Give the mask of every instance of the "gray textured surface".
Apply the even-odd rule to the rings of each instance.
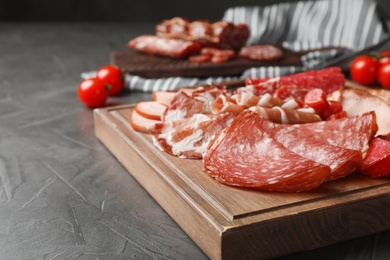
[[[132,37],[152,30],[153,24],[6,24],[0,25],[0,223],[0,259],[208,259],[202,252],[94,136],[92,111],[83,107],[77,100],[76,91],[81,72],[96,69],[108,63],[108,56],[111,50],[125,48],[125,43]],[[390,231],[286,258],[291,259],[385,259],[390,256]],[[122,96],[110,99],[110,104],[124,104],[150,98],[150,94],[125,92]]]

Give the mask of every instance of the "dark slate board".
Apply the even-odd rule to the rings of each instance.
[[[254,67],[271,66],[303,66],[300,58],[304,53],[293,52],[285,49],[283,49],[284,57],[277,61],[268,62],[252,61],[247,59],[239,58],[223,63],[210,63],[212,62],[197,63],[182,59],[176,59],[147,54],[128,49],[130,50],[115,50],[111,52],[111,63],[120,67],[129,73],[147,78],[174,77],[174,76],[191,77],[231,76],[241,75],[246,69]]]

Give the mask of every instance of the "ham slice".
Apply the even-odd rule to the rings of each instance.
[[[340,90],[333,93],[327,98],[337,101],[341,103],[348,116],[353,116],[358,115],[372,111],[375,111],[377,118],[378,126],[377,135],[385,135],[390,134],[390,104],[385,101],[381,98],[377,96],[373,95],[368,92],[364,90],[354,89],[343,89],[345,90]]]

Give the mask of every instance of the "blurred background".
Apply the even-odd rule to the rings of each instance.
[[[183,16],[192,19],[206,19],[214,21],[222,18],[224,12],[228,7],[237,6],[250,6],[257,5],[261,6],[284,2],[293,2],[293,0],[195,0],[191,1],[169,0],[67,0],[0,0],[0,21],[64,21],[119,22],[131,21],[150,22],[157,22],[163,19],[178,16]]]

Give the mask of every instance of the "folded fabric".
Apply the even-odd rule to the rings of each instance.
[[[282,3],[262,7],[258,6],[239,6],[230,8],[225,11],[222,19],[236,24],[244,22],[248,24],[251,34],[247,44],[281,44],[284,48],[296,51],[319,49],[327,47],[327,50],[309,52],[301,57],[302,67],[291,66],[285,67],[267,67],[251,68],[247,70],[239,77],[210,77],[205,79],[197,78],[174,77],[168,78],[150,79],[128,74],[126,78],[126,84],[130,89],[142,91],[173,90],[177,88],[202,84],[218,83],[223,81],[241,79],[249,77],[274,77],[312,69],[318,69],[336,64],[341,61],[351,57],[357,53],[369,48],[373,48],[388,39],[389,35],[386,27],[382,20],[375,0],[322,0],[318,1],[304,1],[289,3]],[[88,78],[93,72],[81,75]]]

